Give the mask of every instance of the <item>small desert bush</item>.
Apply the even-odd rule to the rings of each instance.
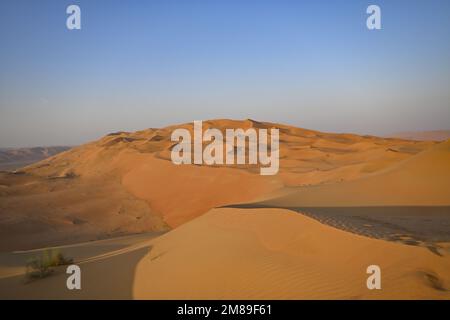
[[[41,256],[34,257],[28,260],[26,266],[26,275],[27,279],[32,280],[44,278],[50,275],[54,271],[53,268],[59,266],[63,265],[67,265],[73,263],[73,259],[69,259],[64,256],[58,249],[53,249],[43,250]]]

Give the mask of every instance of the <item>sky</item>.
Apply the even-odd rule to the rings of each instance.
[[[63,0],[1,0],[0,5],[0,147],[20,147],[81,144],[115,131],[131,131],[214,118],[251,119],[281,123],[323,131],[382,135],[402,131],[450,129],[450,1],[446,0],[369,0],[290,1],[286,0],[132,0],[128,1],[100,0],[69,1]],[[69,30],[66,26],[66,7],[73,3],[81,8],[81,30]],[[381,7],[381,30],[369,30],[366,26],[366,9],[371,3]]]

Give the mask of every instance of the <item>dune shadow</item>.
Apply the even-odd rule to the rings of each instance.
[[[68,290],[66,286],[67,277],[70,276],[65,273],[65,267],[58,267],[53,274],[47,278],[41,279],[27,283],[25,275],[21,275],[0,279],[0,299],[133,299],[133,290],[135,270],[139,261],[151,251],[151,246],[147,246],[131,251],[109,256],[102,259],[98,259],[79,264],[81,271],[81,290]]]

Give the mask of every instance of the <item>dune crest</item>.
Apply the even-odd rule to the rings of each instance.
[[[439,257],[424,248],[410,246],[363,237],[329,227],[309,218],[285,209],[222,209],[213,209],[206,214],[154,240],[151,251],[138,262],[136,269],[132,296],[139,299],[450,299],[450,251]],[[382,290],[368,290],[366,286],[366,268],[374,263],[383,269]]]
[[[395,133],[391,135],[391,137],[403,139],[422,141],[444,141],[450,139],[450,130],[435,130],[433,131],[421,131],[403,132]]]
[[[229,166],[174,165],[170,160],[172,129],[182,127],[192,131],[192,124],[145,130],[132,133],[120,132],[110,134],[97,141],[75,148],[14,173],[5,173],[0,176],[0,250],[25,249],[71,243],[87,242],[60,247],[78,260],[89,283],[78,294],[70,294],[65,287],[65,274],[60,272],[50,278],[23,285],[23,260],[34,252],[0,253],[0,297],[56,298],[223,299],[450,299],[450,210],[449,177],[450,141],[442,143],[413,141],[321,132],[250,120],[213,120],[204,122],[204,126],[218,128],[280,128],[280,173],[275,176],[261,176],[258,169],[251,165]],[[377,264],[382,270],[382,290],[367,290],[367,266]],[[122,238],[115,237],[141,232],[141,234]]]
[[[280,132],[280,170],[276,176],[259,176],[259,167],[254,165],[222,165],[210,166],[190,165],[176,166],[171,162],[170,152],[175,143],[171,141],[171,132],[179,127],[193,132],[193,123],[181,124],[159,129],[152,128],[135,132],[114,132],[96,141],[72,149],[22,169],[15,173],[0,173],[0,250],[24,249],[98,239],[149,231],[162,231],[177,227],[215,207],[268,199],[300,186],[332,184],[353,180],[379,172],[435,145],[435,142],[421,142],[344,134],[326,133],[279,124],[250,120],[234,120],[221,119],[204,121],[203,129],[216,128],[220,130],[242,128],[278,128]]]
[[[450,206],[450,140],[448,140],[405,160],[382,172],[353,181],[349,181],[333,185],[318,186],[299,188],[291,194],[281,198],[269,200],[266,204],[296,207],[303,206],[375,206],[398,205],[431,206]]]

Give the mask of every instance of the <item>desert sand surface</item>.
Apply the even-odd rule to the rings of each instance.
[[[172,129],[183,127],[192,131],[192,123],[158,129],[149,129],[132,133],[118,132],[60,154],[12,173],[1,173],[0,179],[0,298],[65,299],[79,298],[194,299],[450,299],[450,170],[450,142],[420,141],[328,133],[251,120],[213,120],[204,122],[204,128],[280,128],[280,172],[274,176],[261,176],[255,165],[226,166],[174,165],[170,160]],[[83,268],[82,290],[73,292],[66,289],[64,267],[59,267],[48,278],[27,282],[24,273],[26,259],[40,254],[42,248],[56,246]],[[366,268],[374,263],[382,268],[382,290],[368,290]]]
[[[203,214],[214,207],[258,201],[273,197],[295,187],[323,184],[330,184],[356,179],[379,172],[434,146],[436,142],[422,142],[343,134],[326,133],[276,124],[251,120],[221,120],[203,121],[203,128],[217,128],[223,131],[227,128],[280,128],[280,172],[274,176],[261,176],[256,165],[218,166],[174,165],[170,160],[170,150],[175,143],[169,138],[174,128],[186,128],[192,132],[192,123],[157,129],[149,129],[132,133],[118,132],[110,134],[98,140],[72,149],[12,173],[0,173],[0,251],[20,250],[73,243],[152,231],[164,231],[174,228]]]
[[[284,209],[214,209],[207,214],[155,240],[152,251],[137,263],[133,293],[137,298],[224,299],[328,299],[425,298],[450,299],[450,258],[448,250],[441,257],[423,248],[363,237],[332,228],[309,218]],[[383,270],[382,290],[368,290],[366,286],[366,267],[372,264],[378,264]]]
[[[147,233],[139,235],[119,237],[112,239],[99,240],[73,245],[8,253],[0,253],[0,299],[131,299],[135,265],[149,250],[148,242],[161,233]],[[73,259],[76,264],[80,266],[82,273],[82,290],[69,291],[66,286],[67,276],[65,272],[67,267],[62,266],[54,268],[54,272],[46,278],[33,281],[29,281],[25,274],[26,270],[25,265],[28,259],[41,256],[44,250],[53,250],[55,249]]]
[[[396,206],[404,205],[425,206],[450,206],[450,140],[438,144],[423,152],[377,173],[363,177],[357,180],[325,185],[305,187],[294,189],[291,194],[275,199],[267,200],[268,205],[280,203],[294,207],[299,206]]]
[[[450,242],[450,140],[439,144],[415,156],[376,174],[363,177],[361,179],[334,184],[295,188],[287,195],[256,203],[239,205],[234,207],[258,208],[267,207],[287,208],[313,217],[320,221],[341,229],[372,237],[403,242],[409,244],[418,244],[426,246],[433,250],[439,250],[435,243]]]
[[[82,270],[82,290],[70,291],[65,288],[66,276],[63,267],[47,278],[27,283],[17,268],[0,268],[0,298],[62,299],[119,299],[123,298],[146,299],[450,299],[450,253],[448,249],[441,255],[436,255],[425,248],[369,238],[342,231],[320,223],[313,219],[286,209],[244,209],[223,208],[214,210],[154,239],[151,234],[106,240],[60,249],[67,254],[75,257]],[[382,290],[368,290],[366,286],[366,268],[374,263],[382,268]],[[0,260],[3,265],[8,261],[22,259],[33,252],[1,254]]]

